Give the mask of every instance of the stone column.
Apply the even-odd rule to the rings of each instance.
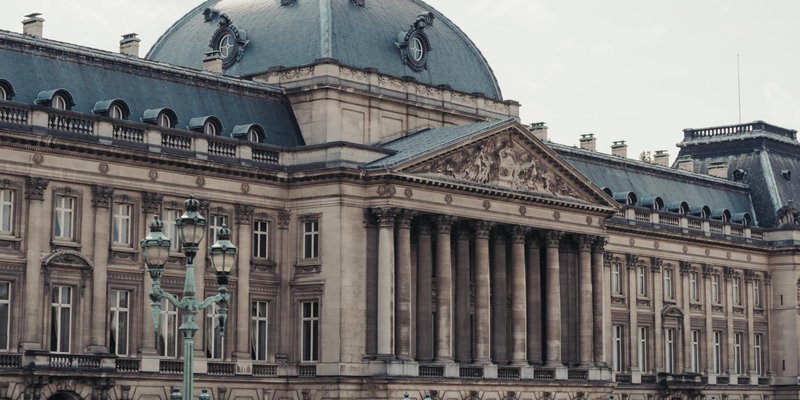
[[[491,364],[491,332],[490,283],[489,239],[491,226],[488,222],[482,221],[478,221],[473,224],[475,235],[475,347],[475,362],[481,364]]]
[[[705,295],[704,298],[705,324],[705,331],[706,345],[705,358],[707,365],[707,374],[710,375],[714,372],[713,345],[713,335],[712,312],[712,305],[711,276],[714,272],[714,268],[706,264],[704,264],[702,268],[702,272]]]
[[[93,256],[94,266],[92,270],[92,294],[91,331],[90,344],[87,350],[92,353],[101,354],[108,353],[110,349],[106,346],[106,319],[108,314],[107,299],[107,277],[108,259],[111,237],[110,233],[111,215],[110,210],[112,206],[114,189],[107,186],[92,185],[92,205],[94,209],[94,219]]]
[[[279,337],[277,338],[278,346],[278,352],[288,356],[290,361],[296,361],[294,349],[300,347],[293,334],[295,327],[290,321],[295,321],[293,314],[291,287],[291,282],[293,282],[293,266],[290,260],[291,255],[290,246],[290,227],[292,218],[291,211],[286,209],[278,210],[276,246],[276,270],[279,274],[280,280],[280,299],[277,307],[279,310],[281,321],[287,321],[287,323],[279,323],[278,326]]]
[[[661,310],[663,309],[663,278],[662,271],[663,261],[659,258],[653,257],[651,261],[652,289],[652,299],[655,311],[654,316],[653,340],[654,356],[649,369],[655,371],[660,370],[664,370],[666,365],[664,361],[664,341],[663,322]],[[677,370],[676,366],[677,364],[675,355],[679,349],[677,338],[678,330],[676,329],[673,339],[673,374]]]
[[[592,270],[592,305],[593,321],[592,325],[593,333],[593,357],[594,365],[602,367],[607,367],[607,362],[604,344],[607,333],[604,329],[604,312],[603,307],[604,297],[607,296],[604,284],[603,268],[604,264],[604,254],[605,238],[601,237],[596,237],[592,244],[591,264]]]
[[[582,235],[578,237],[578,260],[579,322],[579,362],[581,367],[589,367],[593,365],[593,345],[594,341],[593,337],[592,282],[592,264],[591,256],[592,238],[586,235]]]
[[[726,328],[727,332],[726,338],[727,346],[727,371],[729,375],[735,373],[735,361],[734,338],[733,313],[733,292],[732,283],[735,273],[733,267],[724,267],[724,286],[725,290],[723,294],[725,301]]]
[[[250,301],[249,297],[250,287],[250,263],[252,252],[252,247],[253,233],[252,235],[254,206],[235,204],[235,217],[238,235],[236,243],[239,250],[236,271],[237,280],[236,297],[236,322],[239,329],[236,329],[236,344],[234,358],[242,360],[251,360],[249,341],[249,335],[250,329],[243,329],[250,326]]]
[[[411,344],[412,312],[411,296],[412,280],[411,251],[411,220],[416,216],[415,212],[408,210],[403,210],[398,219],[397,239],[396,294],[396,354],[401,361],[412,361]]]
[[[559,247],[562,233],[555,231],[548,231],[546,234],[546,294],[547,303],[546,312],[546,329],[545,334],[546,350],[546,367],[563,367],[561,355],[561,303],[560,270]]]
[[[395,258],[394,226],[398,211],[393,208],[373,208],[372,212],[379,224],[378,261],[377,338],[377,352],[379,357],[385,359],[394,359],[394,352],[393,334],[394,328],[394,280]]]
[[[537,366],[541,366],[543,362],[542,351],[542,326],[541,269],[540,246],[538,237],[531,237],[528,242],[527,247],[527,266],[526,279],[527,311],[528,359],[530,364]]]
[[[628,254],[626,260],[629,277],[628,281],[629,285],[628,295],[629,317],[629,343],[628,341],[630,368],[630,372],[637,372],[641,371],[641,367],[638,362],[638,310],[637,299],[638,295],[637,284],[637,269],[639,262],[638,255]]]
[[[681,299],[682,308],[684,311],[684,317],[682,320],[682,331],[683,331],[681,351],[684,353],[683,362],[680,367],[679,373],[687,373],[692,368],[691,361],[691,319],[689,315],[691,311],[689,281],[689,276],[692,271],[691,263],[685,261],[680,261],[680,281],[682,290]]]
[[[753,282],[755,275],[754,271],[751,269],[744,270],[745,293],[744,293],[747,321],[747,362],[746,366],[748,375],[752,377],[757,375],[755,360],[755,342],[754,319],[754,301]]]
[[[26,243],[26,252],[25,293],[34,294],[43,292],[41,279],[42,265],[42,243],[46,243],[45,239],[49,226],[50,214],[43,205],[44,194],[49,184],[49,179],[37,177],[26,177],[25,188],[25,194],[28,201],[28,213]],[[47,296],[39,296],[31,295],[23,299],[24,313],[22,318],[24,322],[24,330],[23,339],[20,344],[21,350],[42,350],[42,303]]]
[[[432,284],[433,264],[432,251],[431,228],[427,221],[422,220],[419,225],[418,239],[417,284],[417,315],[416,327],[417,359],[421,361],[429,361],[433,360],[434,351],[433,336],[434,332],[433,319],[432,296],[433,291]]]
[[[436,223],[437,233],[436,278],[437,287],[436,296],[437,302],[436,361],[440,363],[448,363],[453,361],[452,350],[452,298],[453,293],[452,270],[451,239],[451,233],[453,218],[449,216],[437,216]]]
[[[510,284],[511,294],[511,360],[512,364],[521,366],[528,365],[527,354],[527,297],[526,286],[525,241],[527,232],[527,228],[520,226],[514,226],[512,229],[512,251],[511,280]]]
[[[507,311],[507,267],[505,237],[505,233],[498,229],[493,236],[493,245],[494,249],[491,279],[491,305],[492,337],[492,359],[495,364],[504,364],[508,363],[508,355],[507,340],[508,334]]]
[[[456,261],[457,259],[455,282],[455,292],[459,298],[454,305],[455,311],[455,324],[454,328],[455,338],[455,360],[460,363],[468,363],[472,361],[471,348],[470,313],[470,233],[467,225],[459,225],[456,238],[457,248]]]

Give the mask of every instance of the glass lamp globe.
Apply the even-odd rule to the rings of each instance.
[[[230,240],[231,234],[231,230],[224,224],[220,229],[217,236],[218,238],[216,242],[210,247],[209,252],[211,263],[217,274],[225,275],[229,274],[235,265],[238,252],[238,250]]]
[[[176,221],[176,224],[180,240],[184,247],[195,248],[202,240],[205,234],[206,224],[206,219],[198,212],[201,202],[192,195],[190,198],[185,201],[185,211],[181,217]]]
[[[157,216],[150,225],[150,232],[140,243],[144,260],[149,269],[156,270],[163,268],[168,259],[171,246],[171,240],[163,234],[163,224]]]

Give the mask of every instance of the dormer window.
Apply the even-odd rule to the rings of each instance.
[[[112,105],[112,106],[109,110],[109,117],[115,119],[124,119],[124,115],[123,111],[120,106],[116,105]]]
[[[150,109],[145,110],[142,116],[142,122],[152,124],[164,128],[174,128],[178,122],[177,114],[171,109],[164,107],[166,108]]]
[[[15,94],[12,86],[7,80],[0,79],[0,101],[10,101]]]
[[[51,107],[58,110],[67,110],[68,108],[66,99],[61,95],[54,95],[51,101]]]
[[[163,113],[158,116],[157,121],[157,125],[161,127],[167,128],[171,128],[173,126],[172,122],[170,118],[167,114]]]
[[[261,142],[260,141],[260,137],[259,132],[254,129],[252,129],[248,131],[248,141],[255,143]]]
[[[214,136],[221,135],[223,131],[222,124],[218,118],[214,116],[206,116],[202,117],[192,118],[189,122],[187,128],[192,131],[205,134]]]
[[[207,121],[203,126],[203,133],[213,136],[213,135],[217,135],[217,131],[216,127],[211,121]]]
[[[6,101],[4,100],[9,100],[7,92],[5,88],[1,84],[0,87],[0,100]]]
[[[238,125],[234,127],[232,133],[232,137],[247,141],[253,143],[261,143],[265,142],[266,138],[266,134],[264,128],[259,124],[249,124],[247,125]]]
[[[70,110],[75,104],[71,95],[66,89],[57,89],[53,90],[43,91],[38,94],[34,103],[39,105],[48,106],[54,109],[61,110]]]
[[[95,114],[104,116],[115,119],[124,120],[128,118],[130,114],[130,109],[126,102],[120,99],[115,99],[109,100],[98,101],[95,105],[92,111]]]

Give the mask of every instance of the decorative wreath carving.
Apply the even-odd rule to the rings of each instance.
[[[206,8],[203,13],[205,22],[210,22],[218,20],[219,27],[212,36],[209,47],[220,52],[223,58],[223,68],[228,68],[243,58],[245,49],[249,42],[246,31],[238,29],[233,25],[229,17],[225,14],[210,8]]]

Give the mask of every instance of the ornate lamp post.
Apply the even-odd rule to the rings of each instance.
[[[194,336],[199,328],[196,322],[196,313],[216,303],[219,304],[220,324],[223,334],[226,320],[229,296],[227,287],[229,274],[236,263],[237,249],[230,241],[231,231],[224,224],[218,233],[218,240],[209,249],[210,259],[216,272],[219,286],[218,293],[201,301],[197,300],[195,294],[195,268],[194,259],[198,250],[198,245],[204,236],[206,228],[206,220],[198,212],[200,202],[192,195],[185,203],[186,212],[176,221],[179,239],[182,245],[182,250],[186,257],[185,279],[183,293],[180,299],[161,289],[161,276],[171,248],[171,240],[162,233],[163,223],[156,217],[150,226],[150,233],[140,242],[144,259],[153,282],[153,286],[150,292],[151,310],[155,331],[157,335],[161,306],[161,300],[165,299],[171,303],[182,313],[182,323],[179,328],[183,333],[184,349],[183,384],[183,397],[189,399],[193,392],[193,375],[192,368],[194,348]]]

